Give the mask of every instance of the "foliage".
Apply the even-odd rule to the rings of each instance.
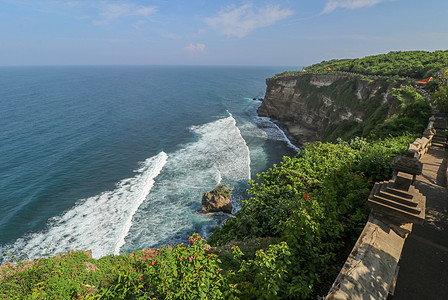
[[[220,184],[211,192],[214,193],[217,195],[221,195],[228,198],[229,197],[231,197],[231,189],[229,188],[224,184]]]
[[[190,239],[189,245],[185,246],[181,244],[171,248],[166,247],[158,250],[149,255],[147,251],[138,251],[129,255],[110,256],[95,260],[90,258],[83,252],[72,252],[66,255],[52,257],[31,262],[27,261],[11,267],[5,270],[0,278],[0,299],[74,299],[79,298],[96,299],[219,299],[223,297],[223,291],[224,278],[218,265],[220,261],[216,255],[205,253],[205,240],[195,234]]]
[[[259,175],[260,182],[251,182],[250,199],[242,202],[242,209],[223,226],[215,231],[208,241],[213,245],[222,245],[234,240],[241,240],[250,237],[274,236],[287,243],[290,256],[278,260],[286,262],[277,264],[277,272],[286,271],[277,282],[279,287],[276,295],[268,295],[272,299],[276,297],[286,299],[307,298],[314,292],[314,288],[321,278],[335,276],[341,266],[333,264],[339,252],[350,247],[364,226],[367,213],[365,202],[373,181],[390,178],[392,172],[390,164],[394,156],[403,154],[414,136],[409,135],[370,142],[363,138],[356,138],[348,142],[340,140],[339,144],[321,143],[308,144],[296,158],[285,157],[282,165],[269,170]],[[232,278],[240,283],[241,278],[249,278],[255,285],[255,278],[243,272],[244,276]],[[243,283],[245,291],[255,288],[246,279]]]
[[[436,79],[438,82],[439,89],[435,91],[432,95],[433,101],[434,99],[434,103],[438,110],[444,112],[448,112],[448,66],[447,68],[440,72],[440,76]]]
[[[43,258],[32,261],[21,261],[14,267],[4,270],[2,275],[0,287],[0,299],[73,299],[79,295],[84,296],[92,292],[98,284],[100,280],[99,272],[90,272],[91,266],[94,262],[83,251],[78,252],[70,252],[65,255],[60,255],[49,258]]]
[[[111,283],[101,288],[98,293],[102,298],[109,299],[160,299],[218,299],[222,297],[221,287],[224,279],[220,271],[218,264],[220,262],[216,255],[205,253],[205,240],[196,234],[190,238],[190,245],[185,247],[183,244],[178,245],[173,248],[163,248],[155,258],[142,259],[144,252],[138,252],[132,256],[126,256],[127,263],[119,267],[114,273],[115,275]]]
[[[421,133],[425,130],[426,124],[431,112],[431,107],[426,102],[425,98],[413,89],[407,88],[401,89],[393,89],[390,96],[397,98],[401,104],[400,110],[398,114],[388,119],[383,123],[376,126],[370,133],[371,136],[383,138],[389,136],[400,136],[407,132]]]
[[[266,251],[261,249],[256,252],[254,259],[247,260],[243,259],[244,254],[237,245],[233,249],[233,257],[239,264],[238,268],[234,271],[230,271],[227,275],[229,282],[232,282],[229,290],[226,295],[232,299],[283,299],[285,281],[288,277],[288,267],[291,263],[291,253],[286,242],[280,242],[282,243],[270,245]]]
[[[136,252],[126,255],[104,257],[98,260],[91,259],[84,252],[72,252],[65,255],[41,259],[31,262],[21,262],[5,270],[0,278],[0,298],[33,299],[71,299],[75,298],[96,299],[224,299],[238,297],[242,299],[288,299],[307,298],[315,292],[316,285],[324,278],[334,278],[341,266],[334,263],[337,256],[346,257],[347,253],[340,255],[341,251],[348,251],[362,228],[366,217],[365,200],[374,180],[389,178],[391,171],[389,166],[393,157],[402,153],[412,138],[410,135],[373,141],[357,138],[347,142],[340,139],[338,144],[316,143],[307,145],[299,155],[293,158],[285,157],[283,163],[259,175],[259,182],[251,181],[250,199],[242,202],[242,209],[222,227],[217,229],[208,241],[215,245],[222,245],[234,240],[246,240],[250,237],[256,238],[246,242],[237,242],[232,254],[215,249],[207,250],[204,239],[195,234],[188,244]],[[258,239],[270,236],[275,238]]]
[[[305,68],[310,72],[323,71],[330,67],[334,71],[339,71],[350,72],[367,75],[401,76],[405,76],[413,78],[424,78],[434,76],[442,68],[448,65],[448,50],[431,52],[423,51],[404,51],[390,52],[386,54],[375,55],[357,59],[345,59],[325,61]]]
[[[393,88],[389,94],[389,99],[388,103],[381,104],[382,99],[370,99],[364,103],[363,110],[364,108],[366,119],[362,122],[357,122],[353,120],[345,120],[335,124],[331,124],[325,131],[323,139],[326,141],[334,141],[340,138],[347,140],[357,136],[368,136],[372,138],[384,138],[390,136],[399,136],[411,132],[421,134],[425,129],[429,116],[431,112],[431,108],[424,97],[413,88]],[[395,114],[388,118],[388,113]]]

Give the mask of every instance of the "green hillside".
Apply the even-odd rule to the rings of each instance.
[[[317,72],[324,71],[330,68],[334,71],[339,71],[356,73],[365,75],[398,76],[404,76],[418,79],[432,76],[436,76],[438,71],[448,65],[448,50],[429,52],[425,51],[404,51],[390,52],[386,54],[374,55],[356,59],[336,59],[319,63],[306,67],[305,70],[311,72]]]

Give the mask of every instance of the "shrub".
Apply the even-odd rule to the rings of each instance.
[[[222,287],[224,283],[224,278],[218,265],[220,261],[215,254],[207,254],[205,251],[205,245],[206,241],[195,233],[190,239],[190,244],[186,246],[182,244],[178,245],[173,248],[164,247],[157,256],[145,259],[144,256],[144,251],[138,252],[133,256],[126,256],[126,263],[114,272],[117,275],[109,285],[101,289],[98,294],[102,297],[108,299],[146,299],[150,298],[159,299],[218,299],[222,298]]]

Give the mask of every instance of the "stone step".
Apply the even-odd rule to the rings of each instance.
[[[380,195],[376,195],[372,198],[377,202],[379,202],[381,203],[397,209],[403,211],[405,211],[412,214],[420,214],[421,210],[418,208],[416,208],[416,205],[412,207],[412,206],[405,205],[390,199],[385,198]]]
[[[416,188],[414,187],[416,186],[412,186],[409,190],[409,192],[413,197],[414,202],[418,202],[418,199],[427,198]]]
[[[434,140],[431,145],[435,144],[439,144],[443,145],[447,143],[446,139],[445,141],[440,141]]]
[[[388,181],[383,181],[379,182],[375,182],[370,193],[369,198],[373,198],[373,196],[379,192],[382,188],[382,187],[387,185],[388,183]]]
[[[447,139],[446,135],[440,135],[438,134],[434,136],[433,139],[434,140],[445,140]]]
[[[369,199],[368,202],[369,207],[370,207],[378,211],[386,214],[400,219],[404,222],[414,222],[421,223],[424,219],[425,217],[424,212],[420,212],[420,214],[414,214],[391,206],[387,204],[376,201],[373,199]]]
[[[404,191],[399,190],[394,188],[390,186],[387,186],[385,190],[387,192],[391,194],[393,194],[403,198],[412,199],[413,197],[412,195]]]
[[[447,147],[448,143],[444,142],[438,142],[436,141],[432,143],[432,146],[436,147],[440,147],[444,148],[442,147]]]
[[[378,191],[380,192],[376,194],[381,197],[392,201],[397,202],[403,205],[411,207],[416,207],[418,203],[414,201],[412,201],[412,195],[410,195],[411,197],[411,199],[406,197],[402,197],[395,194],[389,193],[385,191]]]

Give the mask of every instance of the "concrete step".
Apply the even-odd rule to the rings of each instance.
[[[399,196],[395,194],[389,193],[385,191],[381,191],[376,195],[381,197],[392,201],[397,202],[403,205],[411,207],[417,207],[418,202],[412,201],[412,198],[404,197]],[[411,195],[410,195],[411,197],[413,196]]]
[[[442,140],[434,140],[433,139],[432,144],[436,143],[440,144],[444,144],[448,142],[447,141],[446,139]]]
[[[373,186],[371,191],[370,192],[369,198],[373,198],[381,189],[389,183],[389,181],[381,181],[379,182],[375,182],[375,184]]]
[[[380,202],[381,203],[397,209],[403,211],[405,211],[412,214],[420,214],[421,210],[415,206],[411,206],[405,205],[390,199],[385,198],[380,195],[375,195],[373,198],[376,202]]]
[[[420,214],[415,214],[396,208],[384,203],[379,202],[373,199],[369,199],[368,202],[369,207],[370,207],[378,211],[386,214],[403,220],[403,222],[414,222],[421,223],[425,218],[425,216],[424,212],[420,212]]]
[[[447,138],[447,136],[445,135],[440,134],[436,134],[433,138],[433,140],[446,140]]]
[[[443,140],[434,140],[433,139],[432,144],[436,143],[441,144],[446,144],[447,142],[447,140],[445,139]]]
[[[448,143],[442,142],[433,142],[432,145],[434,147],[439,147],[443,148],[448,146]]]
[[[394,188],[390,186],[387,186],[385,190],[387,192],[391,194],[393,194],[403,198],[412,199],[413,197],[412,195],[404,191],[399,190]]]

